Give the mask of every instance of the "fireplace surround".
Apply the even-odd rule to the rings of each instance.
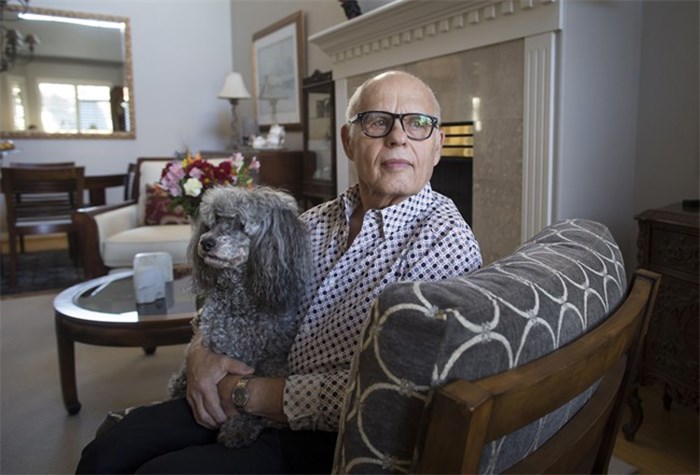
[[[560,3],[552,0],[499,0],[433,1],[401,0],[389,4],[312,36],[308,39],[331,57],[336,83],[336,124],[342,123],[345,106],[352,91],[367,78],[383,70],[402,69],[421,77],[432,87],[441,104],[443,121],[473,120],[477,123],[474,150],[472,227],[481,246],[485,264],[491,262],[509,253],[522,242],[552,221],[552,194],[555,48],[557,31],[561,28]],[[357,180],[351,167],[338,166],[338,190]],[[344,156],[340,145],[337,156]]]

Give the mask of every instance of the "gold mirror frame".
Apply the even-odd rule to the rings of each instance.
[[[23,7],[16,5],[6,5],[5,12],[22,12],[79,19],[85,19],[121,23],[125,25],[123,34],[124,50],[123,64],[124,68],[124,81],[129,93],[129,106],[128,110],[130,131],[117,131],[110,133],[93,134],[83,133],[53,133],[38,131],[10,131],[0,130],[0,137],[4,138],[25,139],[136,139],[135,102],[133,80],[131,30],[130,19],[126,17],[52,9],[33,7]]]

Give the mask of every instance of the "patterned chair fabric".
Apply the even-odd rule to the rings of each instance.
[[[351,382],[347,391],[334,465],[334,473],[415,473],[424,433],[426,413],[434,388],[456,379],[475,380],[510,369],[547,354],[590,330],[609,315],[625,295],[627,284],[621,252],[605,225],[586,220],[567,220],[549,226],[511,255],[469,275],[437,282],[396,283],[386,288],[375,303],[352,368]],[[591,388],[558,410],[522,429],[490,444],[482,455],[480,473],[500,473],[543,443],[561,427],[591,395]]]

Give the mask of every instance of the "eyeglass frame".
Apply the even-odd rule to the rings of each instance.
[[[359,121],[363,134],[371,138],[383,138],[389,135],[393,129],[396,119],[398,119],[402,129],[409,139],[416,141],[423,141],[429,139],[432,135],[433,130],[439,127],[439,119],[431,115],[419,112],[412,112],[400,114],[394,113],[388,111],[374,110],[360,112],[349,118],[348,123],[353,124]],[[391,127],[388,127],[385,134],[378,136],[374,136],[370,135],[365,131],[362,119],[365,115],[371,113],[377,113],[386,114],[392,117],[393,121]],[[429,134],[425,138],[419,139],[411,137],[405,129],[405,126],[403,122],[403,118],[409,115],[418,115],[426,117],[431,120],[431,126]]]

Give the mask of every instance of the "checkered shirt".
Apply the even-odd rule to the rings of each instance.
[[[369,315],[372,304],[384,287],[393,282],[409,280],[433,281],[467,273],[480,267],[482,263],[479,247],[472,232],[451,200],[436,192],[427,184],[419,193],[395,205],[382,209],[371,209],[365,214],[362,228],[348,249],[349,221],[353,211],[361,203],[357,184],[334,200],[322,204],[304,213],[301,218],[309,226],[314,264],[314,271],[302,301],[300,312],[304,317],[289,357],[291,375],[287,379],[284,394],[284,411],[293,429],[337,430],[351,361],[355,352],[364,323]]]

